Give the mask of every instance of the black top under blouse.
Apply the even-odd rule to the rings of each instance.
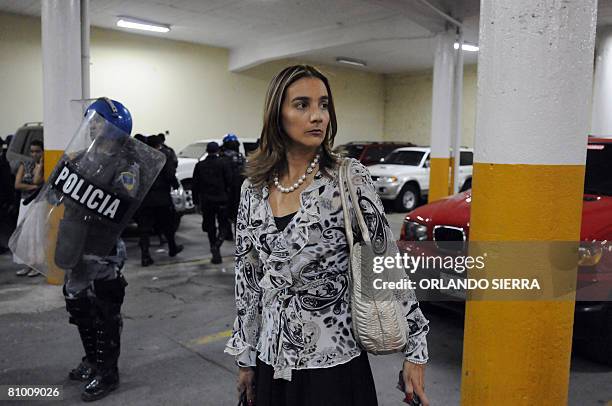
[[[279,231],[283,231],[290,222],[297,212],[298,211],[291,213],[284,216],[278,217],[275,216],[274,219],[276,226]]]

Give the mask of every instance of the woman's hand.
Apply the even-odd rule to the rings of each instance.
[[[237,384],[237,388],[239,396],[246,391],[247,401],[248,405],[255,405],[255,394],[254,390],[255,380],[255,373],[253,368],[249,367],[239,367],[238,379]]]
[[[43,183],[44,183],[44,161],[42,157],[41,157],[40,161],[35,164],[33,182],[36,190],[37,186]]]
[[[420,399],[423,406],[429,406],[429,401],[425,393],[424,387],[425,377],[425,364],[415,364],[405,359],[403,366],[403,374],[405,386],[405,392],[409,400],[411,400],[415,393]]]

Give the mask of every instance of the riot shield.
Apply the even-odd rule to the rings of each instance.
[[[51,265],[66,270],[72,269],[82,260],[101,258],[111,254],[118,237],[130,221],[164,165],[166,158],[164,154],[133,138],[107,121],[94,111],[90,111],[86,116],[49,178],[34,201],[27,217],[23,219],[10,239],[9,245],[14,254],[26,264],[46,275]]]

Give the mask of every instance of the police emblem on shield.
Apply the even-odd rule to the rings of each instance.
[[[132,191],[135,185],[136,180],[134,174],[130,172],[122,172],[120,178],[120,180],[122,184],[127,191]]]

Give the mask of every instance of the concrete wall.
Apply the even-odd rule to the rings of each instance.
[[[271,77],[283,67],[296,61],[277,61],[240,73],[228,72],[228,51],[224,49],[161,39],[110,30],[93,28],[91,38],[91,97],[104,95],[124,102],[132,112],[134,119],[134,132],[153,133],[169,130],[171,135],[168,141],[173,147],[180,148],[192,141],[203,138],[219,137],[229,131],[244,137],[259,137],[265,91]],[[0,98],[0,136],[12,133],[25,121],[42,121],[42,75],[40,19],[0,13],[0,88],[4,97]],[[384,119],[384,80],[382,75],[365,73],[349,69],[320,66],[329,76],[336,101],[339,121],[339,132],[337,143],[352,140],[380,139],[383,133]]]
[[[228,51],[220,48],[167,40],[93,27],[91,38],[91,97],[108,96],[124,102],[134,116],[134,131],[147,134],[170,130],[169,144],[178,149],[195,140],[222,136],[229,131],[244,137],[259,137],[265,90],[272,76],[286,65],[299,62],[295,60],[274,61],[240,73],[228,72]],[[338,115],[339,129],[336,144],[360,140],[407,140],[421,144],[428,144],[431,125],[431,71],[400,75],[382,75],[329,66],[319,66],[330,78]],[[0,99],[0,137],[12,133],[26,121],[42,121],[42,72],[40,19],[0,13]],[[464,145],[472,145],[474,126],[476,71],[474,67],[466,67],[466,79],[464,91]]]
[[[41,29],[39,20],[0,13],[0,136],[3,137],[14,132],[22,124],[29,121],[42,121],[42,80]]]
[[[433,75],[433,70],[403,74],[385,75],[385,105],[384,109],[385,121],[384,131],[386,140],[397,140],[408,141],[421,145],[429,145],[431,132],[432,87]],[[472,146],[475,132],[476,96],[477,70],[475,65],[469,65],[464,68],[462,135],[462,146]]]

